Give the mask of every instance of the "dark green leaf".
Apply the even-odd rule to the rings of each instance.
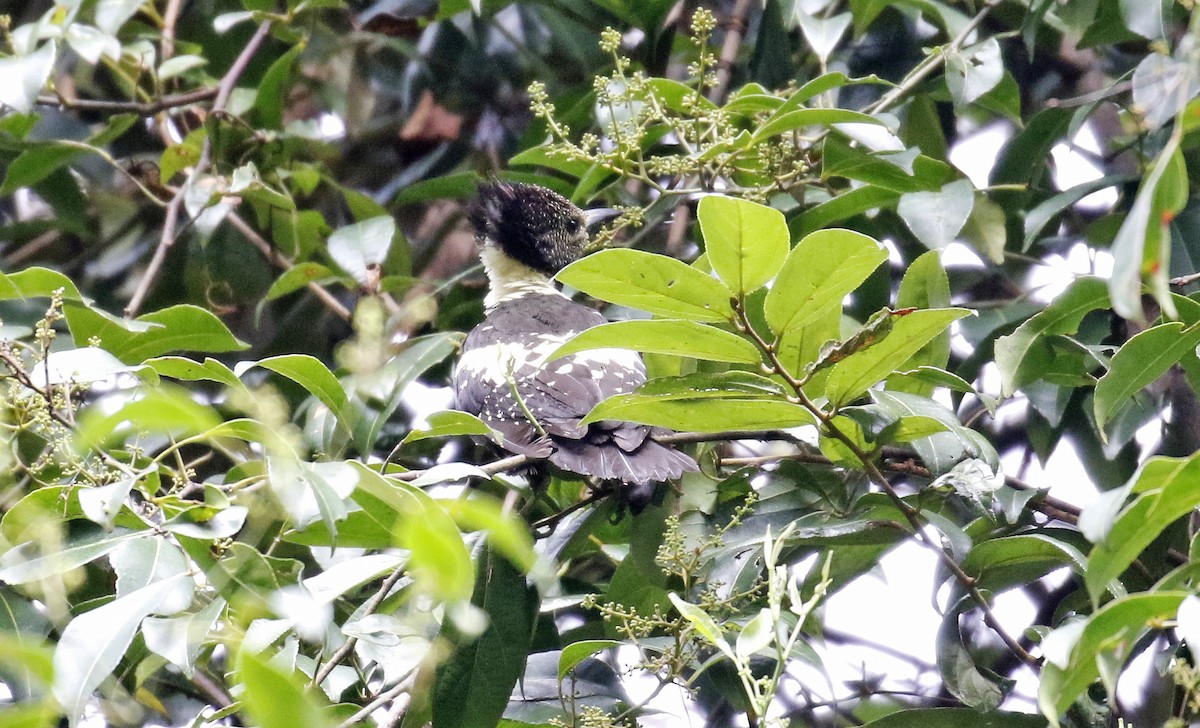
[[[433,728],[493,728],[502,715],[515,685],[523,673],[538,606],[537,594],[526,582],[524,575],[506,560],[487,549],[479,557],[475,593],[471,602],[486,613],[489,625],[476,640],[447,630],[457,644],[454,652],[438,671],[433,688],[432,705]]]

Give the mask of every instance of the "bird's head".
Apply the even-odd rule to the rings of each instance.
[[[497,245],[505,255],[550,278],[565,266],[581,257],[588,242],[587,226],[600,218],[605,211],[584,211],[556,192],[536,185],[497,181],[481,185],[478,196],[468,209],[468,215],[484,245]]]

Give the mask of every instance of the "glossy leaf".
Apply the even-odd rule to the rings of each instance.
[[[72,726],[78,725],[91,694],[117,666],[131,643],[143,618],[154,613],[173,613],[185,607],[190,596],[194,587],[190,576],[180,575],[145,587],[74,618],[64,629],[56,647],[54,658],[54,694],[62,706]]]
[[[789,253],[764,302],[764,314],[776,336],[781,337],[790,330],[805,326],[817,319],[832,306],[840,307],[843,298],[853,291],[880,265],[887,260],[887,252],[877,241],[863,234],[847,230],[834,229],[815,232],[802,239]]]
[[[1038,700],[1042,713],[1055,726],[1059,725],[1058,719],[1100,674],[1098,662],[1109,654],[1122,661],[1129,656],[1131,648],[1148,628],[1162,625],[1163,621],[1174,617],[1187,592],[1161,592],[1136,594],[1111,601],[1088,619],[1071,651],[1068,664],[1063,668],[1050,660],[1044,665],[1039,689]]]
[[[969,180],[957,180],[946,185],[936,192],[920,191],[907,193],[901,197],[896,210],[919,241],[932,250],[942,249],[954,241],[970,216],[974,203],[974,188]]]
[[[436,728],[493,728],[503,713],[513,689],[524,670],[538,604],[536,592],[526,584],[524,575],[507,561],[490,550],[485,550],[479,560],[476,590],[471,602],[488,616],[488,626],[477,639],[459,636],[455,651],[439,670],[433,687],[432,706],[432,725]]]
[[[389,216],[370,218],[339,229],[330,235],[328,242],[328,251],[330,256],[339,267],[353,278],[362,286],[368,283],[370,271],[378,271],[387,259],[390,247],[396,232],[395,221]]]
[[[578,352],[613,347],[643,352],[682,356],[703,360],[755,364],[761,363],[761,355],[755,346],[747,340],[730,332],[696,322],[683,320],[630,320],[600,325],[580,332],[552,353],[549,361]]]
[[[1078,279],[1062,294],[1041,312],[1030,318],[1011,334],[997,339],[995,346],[995,360],[1001,376],[1001,397],[1010,397],[1020,385],[1037,377],[1036,373],[1026,363],[1026,358],[1035,347],[1044,347],[1046,337],[1057,335],[1068,335],[1076,332],[1084,316],[1092,311],[1109,305],[1109,298],[1105,282],[1096,278],[1084,277]]]
[[[582,662],[598,652],[620,646],[620,642],[613,640],[585,640],[573,643],[563,648],[559,659],[558,676],[560,681],[573,669]]]
[[[966,309],[948,308],[915,311],[898,317],[890,334],[873,345],[852,354],[833,366],[825,387],[826,396],[835,404],[843,404],[860,395],[896,368],[896,363],[906,361],[930,341],[947,329],[952,322],[972,313]]]
[[[779,395],[772,381],[737,372],[728,372],[723,375],[693,375],[653,380],[632,393],[611,397],[599,404],[582,420],[583,424],[609,419],[622,420],[686,431],[711,432],[733,429],[770,429],[796,426],[814,423],[812,415],[800,405],[789,402]]]
[[[1098,601],[1110,580],[1120,575],[1165,528],[1200,505],[1200,490],[1194,486],[1200,476],[1200,454],[1187,458],[1155,457],[1146,462],[1132,480],[1132,491],[1136,499],[1120,512],[1104,540],[1096,545],[1090,554],[1086,580],[1089,592],[1094,601]]]
[[[1094,409],[1097,427],[1103,430],[1116,412],[1138,392],[1155,381],[1184,356],[1192,354],[1200,343],[1200,325],[1185,328],[1181,322],[1168,322],[1139,332],[1123,344],[1113,356],[1109,370],[1097,381],[1094,400]]]
[[[717,280],[673,258],[627,249],[612,249],[597,252],[571,264],[557,274],[558,280],[596,298],[663,316],[696,321],[725,321],[731,319],[730,291]]]
[[[286,665],[253,653],[244,647],[238,655],[237,665],[245,690],[241,698],[245,710],[257,725],[263,728],[320,728],[333,725],[337,722],[322,711],[312,697],[313,692],[304,690],[303,682],[290,670],[285,671]]]

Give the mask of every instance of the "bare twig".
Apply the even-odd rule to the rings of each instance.
[[[401,579],[405,572],[403,568],[398,568],[382,582],[380,587],[364,605],[361,617],[365,617],[375,613],[379,608],[397,582]],[[349,637],[345,643],[316,671],[312,680],[312,685],[318,686],[332,673],[333,669],[345,659],[353,650],[357,642],[357,637]]]
[[[37,101],[38,105],[58,107],[73,110],[101,111],[117,113],[132,113],[142,116],[149,116],[165,110],[207,101],[216,97],[219,91],[219,87],[211,87],[163,97],[153,101],[145,102],[84,99],[74,99],[45,95],[39,97]]]
[[[270,263],[284,270],[289,270],[294,267],[294,263],[275,248],[235,212],[231,211],[226,218],[249,242],[257,248]],[[349,309],[339,301],[326,289],[315,281],[309,281],[306,286],[325,306],[342,320],[349,321],[352,315]]]
[[[717,84],[709,94],[709,99],[715,103],[721,104],[728,92],[733,68],[747,28],[747,15],[753,0],[737,0],[726,22],[725,35],[717,67]]]
[[[1169,285],[1176,287],[1184,287],[1200,280],[1200,272],[1199,272],[1173,278],[1169,280]]]
[[[368,718],[374,712],[412,688],[412,678],[416,673],[415,667],[395,684],[379,694],[370,702],[352,716],[341,723],[337,728],[352,728]]]
[[[155,252],[125,310],[126,318],[132,318],[137,315],[165,260],[168,250],[176,240],[176,227],[186,191],[192,181],[198,179],[208,168],[211,163],[212,145],[211,135],[205,135],[199,158],[186,183],[180,186],[168,205],[161,235]],[[211,113],[218,116],[224,113],[229,98],[239,78],[269,33],[272,22],[264,21],[258,28],[219,83]]]

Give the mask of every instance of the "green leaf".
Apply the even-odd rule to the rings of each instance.
[[[484,436],[495,439],[497,435],[493,429],[476,416],[460,411],[449,410],[433,413],[427,417],[429,428],[418,430],[413,430],[404,437],[402,443],[407,443],[435,437],[448,437],[469,435],[478,436]]]
[[[445,630],[458,643],[454,653],[437,671],[432,698],[432,723],[435,728],[493,728],[502,716],[518,680],[524,672],[538,607],[537,592],[527,585],[524,575],[506,560],[487,548],[479,558],[476,590],[471,602],[488,616],[488,626],[477,639],[454,634],[455,630]]]
[[[201,650],[225,607],[226,602],[218,597],[195,613],[169,618],[148,617],[143,621],[141,631],[148,649],[164,658],[177,667],[190,679],[194,673],[195,666]]]
[[[259,81],[254,106],[258,113],[261,129],[282,129],[283,103],[287,96],[288,86],[296,79],[291,70],[294,62],[305,49],[305,43],[299,43],[275,59]]]
[[[374,418],[364,418],[355,430],[354,439],[364,453],[373,447],[381,432],[403,400],[407,386],[431,367],[445,359],[458,349],[464,335],[458,332],[442,332],[407,340],[404,349],[392,357],[384,366],[381,374],[370,388],[370,393],[384,403]]]
[[[560,655],[558,670],[558,678],[561,682],[565,676],[579,664],[593,655],[603,650],[615,648],[623,643],[613,640],[585,640],[576,642],[564,647]]]
[[[358,416],[349,405],[348,397],[340,381],[323,363],[311,356],[303,354],[289,354],[268,358],[239,367],[238,375],[243,375],[249,368],[256,367],[267,369],[294,381],[314,396],[334,414],[342,425],[352,431]]]
[[[664,316],[697,321],[726,321],[732,318],[730,303],[731,292],[717,280],[673,258],[629,249],[607,249],[587,256],[569,265],[556,275],[558,280],[598,299]]]
[[[1023,252],[1028,251],[1036,241],[1044,228],[1058,215],[1075,204],[1084,197],[1097,191],[1119,185],[1132,179],[1127,175],[1107,175],[1098,179],[1083,183],[1058,193],[1038,204],[1025,214]]]
[[[1041,312],[1030,318],[1011,334],[997,339],[995,346],[995,360],[1001,376],[1001,397],[1011,397],[1018,387],[1037,378],[1037,373],[1030,367],[1023,365],[1035,347],[1045,347],[1048,336],[1075,334],[1086,313],[1109,306],[1109,298],[1106,283],[1099,278],[1083,277],[1078,279]]]
[[[932,250],[942,249],[954,241],[971,214],[974,202],[974,189],[970,180],[960,179],[946,185],[936,192],[921,191],[904,194],[897,205],[897,211],[919,241]]]
[[[33,110],[38,95],[41,91],[50,75],[56,58],[57,45],[54,41],[42,43],[40,48],[29,54],[0,58],[0,78],[5,78],[5,83],[0,84],[0,105],[5,105],[20,113],[27,113]]]
[[[180,304],[139,316],[136,322],[151,325],[144,330],[132,333],[108,326],[103,331],[74,333],[78,335],[99,336],[103,347],[128,364],[137,364],[146,359],[177,351],[191,351],[213,353],[243,350],[250,346],[235,337],[220,319],[207,310],[188,304]]]
[[[367,219],[355,224],[340,228],[330,235],[328,242],[328,251],[330,256],[339,267],[361,284],[367,285],[371,269],[378,273],[388,257],[388,252],[396,232],[395,221],[389,216],[381,216]]]
[[[668,596],[672,604],[703,638],[727,657],[735,661],[737,657],[732,648],[724,637],[721,630],[712,617],[699,607],[684,600],[672,591]]]
[[[1183,591],[1134,594],[1114,600],[1089,617],[1071,652],[1068,664],[1064,667],[1048,660],[1042,670],[1038,699],[1040,710],[1057,727],[1059,718],[1101,673],[1097,663],[1104,659],[1114,659],[1123,663],[1146,630],[1152,627],[1161,627],[1164,621],[1175,617],[1180,604],[1189,593]]]
[[[951,306],[951,295],[948,277],[937,251],[928,251],[911,263],[902,278],[896,298],[896,306],[902,308],[937,308]],[[939,369],[948,365],[950,350],[950,331],[943,331],[906,361],[902,368],[906,370],[918,370],[925,368]],[[930,396],[934,389],[933,384],[915,381],[900,382],[889,377],[889,389]]]
[[[1097,602],[1111,580],[1121,575],[1146,547],[1150,545],[1168,526],[1200,505],[1200,488],[1196,488],[1197,479],[1200,475],[1200,453],[1187,458],[1154,457],[1145,463],[1131,481],[1132,491],[1137,497],[1120,512],[1104,540],[1096,545],[1089,555],[1085,580],[1093,600]]]
[[[245,386],[229,367],[216,359],[206,358],[202,363],[182,357],[169,356],[147,359],[144,365],[160,376],[185,381],[214,381],[238,390],[247,391]]]
[[[79,419],[77,433],[80,445],[95,446],[144,433],[171,434],[184,437],[198,434],[218,425],[221,421],[213,408],[196,402],[185,389],[162,386],[149,391],[137,400],[127,401],[115,410],[107,411],[95,406],[87,408]]]
[[[967,104],[975,101],[998,85],[1004,74],[1004,66],[999,43],[994,37],[989,37],[985,40],[961,51],[947,54],[945,76],[946,82],[956,106]]]
[[[791,427],[814,423],[813,415],[801,406],[791,402],[748,379],[753,376],[738,372],[727,372],[720,375],[698,374],[652,380],[632,393],[611,397],[597,405],[580,423],[584,424],[609,419],[627,421],[679,430],[703,432],[717,432],[730,429],[771,429]]]
[[[1076,547],[1044,534],[1027,534],[988,539],[974,545],[962,565],[963,570],[978,580],[979,588],[998,593],[1012,586],[1030,583],[1063,566],[1069,566],[1077,573],[1084,573],[1087,563],[1086,558]]]
[[[516,567],[527,573],[535,571],[537,557],[527,523],[513,511],[505,509],[502,503],[487,496],[480,496],[468,499],[458,498],[441,503],[446,512],[463,531],[486,531],[489,546],[507,559]]]
[[[769,137],[810,126],[821,126],[828,127],[840,123],[856,123],[876,125],[885,125],[878,119],[865,113],[844,109],[803,108],[794,110],[781,110],[756,130],[751,137],[751,145],[757,144]]]
[[[761,363],[761,355],[753,344],[740,336],[711,326],[691,321],[675,320],[630,320],[600,325],[580,332],[552,353],[549,361],[582,351],[614,347],[643,352],[682,356],[702,360],[754,364]]]
[[[1109,370],[1096,383],[1094,406],[1097,428],[1103,431],[1112,416],[1138,392],[1155,381],[1184,356],[1192,354],[1200,342],[1200,324],[1185,328],[1182,322],[1169,322],[1139,332],[1122,345],[1113,356]]]
[[[95,23],[98,29],[107,35],[115,35],[128,20],[135,15],[143,4],[145,0],[99,0],[96,4],[94,14]]]
[[[263,728],[319,728],[336,723],[314,701],[311,696],[316,692],[304,690],[304,682],[291,670],[284,672],[279,661],[265,659],[245,647],[239,653],[237,662],[240,681],[245,689],[240,697],[245,709],[255,724]]]
[[[855,352],[833,365],[826,383],[825,394],[835,406],[840,406],[861,395],[869,388],[905,363],[924,346],[944,331],[954,321],[972,314],[969,310],[958,308],[945,308],[914,311],[897,317],[889,334],[872,345]]]
[[[131,643],[143,618],[154,613],[170,614],[185,608],[191,600],[194,589],[193,579],[188,575],[179,575],[147,586],[76,617],[67,624],[56,646],[54,657],[55,678],[53,691],[72,726],[78,725],[92,693],[115,669]]]
[[[89,563],[110,553],[127,540],[138,536],[119,529],[112,532],[94,533],[72,539],[66,544],[52,549],[36,541],[26,542],[8,550],[0,558],[0,579],[11,586],[34,582],[46,577],[61,574]]]
[[[265,300],[273,300],[289,294],[314,282],[324,282],[336,278],[334,272],[327,267],[318,263],[309,261],[298,264],[287,270],[274,281],[265,296]]]
[[[24,187],[30,187],[43,181],[57,170],[82,155],[83,151],[78,148],[53,144],[43,144],[24,151],[9,164],[0,189],[0,195],[10,195],[18,189]]]
[[[747,660],[754,654],[770,645],[774,639],[775,621],[769,608],[762,608],[742,629],[739,633],[735,645],[735,651],[743,660]]]
[[[1123,318],[1140,321],[1145,318],[1141,297],[1144,284],[1148,287],[1167,318],[1175,318],[1176,314],[1168,283],[1171,246],[1168,224],[1187,202],[1188,184],[1187,167],[1178,141],[1173,135],[1161,151],[1149,173],[1145,178],[1112,244],[1114,272],[1108,284],[1113,310]]]
[[[960,615],[976,606],[971,597],[965,596],[951,609],[944,616],[937,635],[937,664],[947,691],[968,706],[984,712],[996,710],[1012,685],[1014,681],[991,678],[980,670],[964,644],[960,626]]]
[[[825,228],[832,223],[842,221],[872,210],[892,207],[901,196],[900,192],[883,187],[867,184],[841,193],[832,198],[809,209],[802,215],[795,217],[790,225],[794,235],[804,236]]]
[[[160,81],[167,80],[181,75],[192,69],[208,64],[208,60],[202,56],[194,55],[180,55],[168,59],[161,64],[158,69],[158,76]]]
[[[704,248],[716,274],[736,293],[748,294],[770,281],[784,264],[788,241],[787,224],[781,211],[743,199],[710,195],[697,204],[696,214],[704,235]]]
[[[470,557],[459,531],[446,511],[423,491],[407,483],[385,478],[360,463],[352,463],[361,476],[354,499],[359,500],[359,493],[365,493],[373,498],[377,506],[385,508],[398,516],[394,533],[397,545],[410,551],[410,570],[421,588],[448,603],[470,598],[475,580]]]
[[[818,319],[833,305],[840,309],[842,300],[859,286],[888,256],[886,249],[871,237],[850,230],[833,229],[814,232],[802,239],[788,255],[764,301],[764,316],[778,338],[791,330],[803,327]]]

